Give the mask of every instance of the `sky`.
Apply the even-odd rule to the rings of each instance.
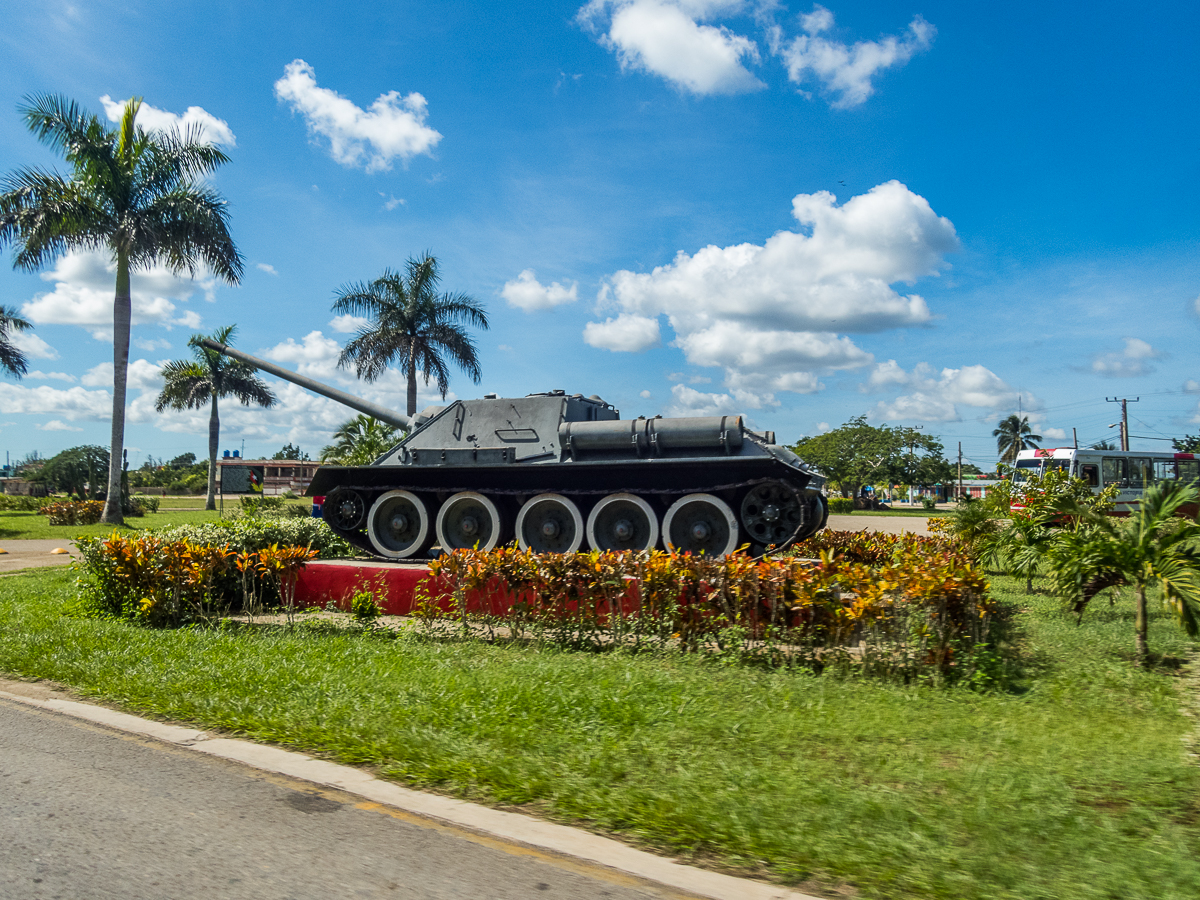
[[[627,416],[740,414],[786,444],[855,418],[920,428],[983,469],[995,464],[997,421],[1019,411],[1051,447],[1117,438],[1118,398],[1128,398],[1134,449],[1170,449],[1169,438],[1200,431],[1200,227],[1200,78],[1194,44],[1200,8],[1189,3],[1095,4],[702,0],[481,3],[47,2],[0,5],[0,174],[27,167],[67,169],[25,129],[17,109],[31,95],[63,94],[108,119],[132,96],[144,98],[139,122],[149,130],[196,125],[231,158],[210,180],[228,201],[232,234],[246,261],[239,286],[155,270],[136,272],[127,433],[131,464],[206,450],[208,411],[154,413],[162,363],[188,356],[188,336],[236,323],[237,346],[402,411],[405,381],[396,370],[367,385],[335,362],[362,323],[330,312],[338,288],[374,278],[428,251],[438,260],[444,290],[469,294],[486,305],[492,328],[476,333],[482,382],[455,371],[447,399],[560,390],[600,395]],[[36,326],[20,338],[31,368],[23,379],[0,378],[0,448],[14,459],[107,440],[111,411],[113,262],[101,254],[68,254],[38,273],[13,270],[10,246],[0,267],[0,300]],[[267,457],[289,441],[315,456],[351,411],[271,378],[280,401],[272,410],[223,405],[221,447]],[[433,383],[421,386],[419,406],[442,402]]]

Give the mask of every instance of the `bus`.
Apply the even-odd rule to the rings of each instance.
[[[1072,476],[1084,479],[1096,493],[1115,483],[1120,488],[1111,515],[1126,516],[1136,509],[1146,489],[1159,481],[1178,480],[1200,485],[1200,461],[1195,454],[1165,451],[1129,451],[1070,448],[1024,450],[1019,452],[1012,475],[1014,494],[1019,494],[1020,486],[1035,474],[1040,475],[1052,469],[1064,469]],[[1196,506],[1190,504],[1181,512],[1194,517],[1197,512]],[[1014,507],[1019,507],[1019,501],[1014,501]]]

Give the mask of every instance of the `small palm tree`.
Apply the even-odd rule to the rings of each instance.
[[[1021,450],[1028,449],[1037,449],[1039,444],[1042,440],[1042,436],[1033,433],[1027,418],[1012,414],[999,422],[998,426],[993,432],[993,436],[997,438],[997,446],[1001,463],[1012,464]]]
[[[32,328],[31,323],[20,317],[14,309],[0,304],[0,368],[9,374],[19,378],[27,372],[27,360],[24,354],[12,341],[12,333],[20,331],[25,331]]]
[[[320,453],[320,460],[324,463],[348,466],[368,465],[397,443],[403,434],[390,425],[363,414],[359,414],[341,425],[334,433],[334,443],[323,448]]]
[[[230,285],[239,282],[244,265],[228,231],[226,203],[202,178],[229,160],[226,154],[201,140],[199,131],[147,133],[135,123],[142,100],[130,99],[115,130],[65,97],[45,95],[32,98],[21,111],[29,129],[42,142],[63,155],[73,169],[70,179],[41,169],[23,169],[9,175],[0,187],[0,248],[13,241],[17,248],[15,267],[34,272],[72,250],[104,250],[116,265],[114,309],[114,389],[107,499],[102,521],[117,524],[122,523],[121,486],[131,309],[130,272],[163,264],[173,272],[194,275],[202,265]]]
[[[1191,637],[1200,636],[1200,523],[1179,515],[1180,507],[1197,502],[1199,494],[1194,485],[1165,480],[1146,490],[1139,508],[1127,519],[1112,518],[1078,503],[1065,504],[1063,512],[1078,518],[1079,528],[1061,534],[1046,555],[1053,588],[1081,614],[1092,597],[1106,588],[1129,584],[1134,587],[1136,647],[1139,664],[1146,665],[1148,658],[1148,625],[1146,593],[1149,586],[1159,586],[1164,604]]]
[[[334,313],[366,316],[370,321],[345,347],[339,358],[339,366],[355,365],[357,376],[371,382],[378,378],[393,361],[400,361],[407,378],[407,412],[410,417],[416,413],[418,369],[424,373],[425,384],[434,376],[443,399],[449,388],[449,370],[444,355],[478,383],[482,376],[475,345],[463,325],[472,325],[486,330],[490,324],[481,302],[464,294],[437,293],[440,278],[436,259],[426,254],[419,259],[410,258],[403,273],[386,269],[380,278],[368,283],[355,283],[339,288],[333,307]]]
[[[167,409],[198,409],[210,404],[209,437],[209,464],[206,509],[215,510],[216,461],[219,443],[218,398],[234,397],[247,407],[252,403],[268,408],[275,404],[276,397],[264,382],[257,377],[255,368],[205,347],[199,343],[206,337],[221,345],[229,345],[236,330],[235,325],[218,328],[211,336],[193,335],[189,342],[195,359],[170,361],[163,367],[164,387],[156,401],[156,411],[161,412]]]

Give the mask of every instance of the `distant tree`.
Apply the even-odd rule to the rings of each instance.
[[[150,134],[136,124],[141,99],[127,102],[116,129],[64,97],[45,95],[32,98],[22,110],[26,125],[40,141],[62,154],[73,169],[70,179],[40,168],[17,170],[0,187],[0,248],[11,242],[17,246],[15,267],[33,272],[72,250],[104,250],[116,265],[114,309],[114,389],[107,499],[102,521],[115,524],[124,522],[121,502],[122,466],[131,315],[130,272],[163,264],[172,272],[194,274],[202,266],[226,283],[237,284],[244,265],[228,231],[226,203],[203,178],[229,160],[219,149],[202,141],[199,128]]]
[[[1175,451],[1179,452],[1196,453],[1200,453],[1200,436],[1185,435],[1183,438],[1172,439],[1172,445]],[[1110,446],[1101,449],[1113,449]]]
[[[302,452],[299,447],[293,446],[290,442],[285,445],[271,457],[274,460],[285,460],[308,461],[310,458],[306,452]]]
[[[65,450],[45,462],[36,478],[53,491],[61,491],[75,495],[81,499],[95,499],[105,489],[109,464],[109,454],[107,448],[91,445],[84,445]]]
[[[360,414],[341,425],[334,433],[334,443],[323,448],[320,454],[321,462],[334,465],[353,466],[368,465],[392,447],[403,437],[403,433],[390,425],[365,415]]]
[[[399,362],[407,378],[407,412],[410,417],[416,413],[418,369],[423,372],[426,385],[433,376],[443,399],[449,388],[449,371],[447,359],[465,371],[476,384],[482,377],[475,344],[463,326],[471,325],[486,330],[490,324],[482,303],[465,294],[438,293],[439,276],[437,260],[427,254],[419,259],[409,258],[404,273],[386,269],[381,277],[369,283],[354,283],[339,288],[333,307],[334,313],[365,316],[369,321],[345,347],[338,361],[339,367],[354,364],[358,376],[369,382],[376,380],[392,362]]]
[[[194,453],[187,452],[178,456],[166,463],[167,467],[173,469],[190,467],[195,465],[197,457]]]
[[[0,304],[0,370],[19,378],[27,372],[27,360],[25,354],[12,342],[12,337],[15,332],[30,330],[33,326],[28,321],[20,317],[15,309]]]
[[[1042,440],[1042,436],[1032,432],[1027,416],[1023,417],[1013,414],[1001,420],[992,435],[997,438],[997,446],[1001,463],[1012,464],[1016,459],[1019,452],[1025,449],[1036,449]]]
[[[156,410],[161,413],[166,409],[196,409],[210,405],[208,482],[206,509],[215,509],[215,481],[219,434],[218,399],[232,397],[248,407],[251,403],[270,408],[277,398],[257,375],[254,367],[203,346],[200,342],[207,337],[221,345],[229,345],[236,331],[236,325],[219,328],[210,336],[195,334],[189,341],[195,359],[168,362],[163,368],[165,385],[156,402]]]
[[[863,485],[878,483],[930,484],[943,483],[950,479],[951,466],[944,458],[944,447],[937,438],[912,428],[868,425],[864,416],[860,416],[825,434],[802,439],[792,448],[800,457],[826,474],[830,480],[830,486],[848,497],[857,496]]]
[[[1091,445],[1091,449],[1102,450],[1113,450],[1117,449],[1115,445],[1112,442],[1104,440]]]

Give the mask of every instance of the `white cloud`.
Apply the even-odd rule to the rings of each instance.
[[[651,399],[652,395],[651,391],[647,390],[641,390],[639,396],[643,399]]]
[[[1066,433],[1064,429],[1052,427],[1041,427],[1040,432],[1044,439],[1059,441],[1066,439]]]
[[[874,357],[837,332],[869,332],[928,323],[932,316],[922,296],[898,293],[891,285],[938,274],[945,265],[944,256],[959,246],[953,224],[933,211],[926,200],[893,180],[837,206],[832,193],[800,194],[792,200],[793,213],[802,230],[777,232],[761,245],[709,246],[691,255],[681,250],[672,263],[642,274],[622,270],[609,277],[600,294],[600,306],[618,306],[618,318],[587,325],[585,341],[610,349],[642,349],[658,341],[658,316],[666,315],[689,364],[724,367],[726,388],[767,395],[780,391],[810,392],[821,389],[815,373],[870,365]]]
[[[381,94],[366,111],[332,90],[317,86],[314,68],[298,58],[285,67],[285,75],[274,84],[275,96],[303,115],[311,133],[329,139],[331,157],[341,165],[353,168],[361,166],[368,172],[390,170],[395,159],[405,163],[417,154],[430,154],[443,135],[426,125],[427,101],[421,94],[414,92],[404,96],[395,90]]]
[[[357,316],[349,314],[337,316],[329,322],[329,326],[336,332],[343,333],[355,333],[370,324],[370,320],[366,317]]]
[[[47,422],[35,424],[35,428],[42,431],[54,431],[77,432],[83,431],[82,427],[72,426],[56,419]]]
[[[48,415],[72,421],[81,419],[99,421],[111,418],[112,396],[106,391],[91,391],[79,386],[63,389],[42,385],[31,387],[0,382],[0,414],[17,414]]]
[[[273,265],[265,263],[257,263],[256,268],[265,273],[276,277],[279,274]]]
[[[77,380],[75,376],[67,373],[57,372],[52,372],[46,373],[36,370],[25,373],[24,378],[35,380],[54,380],[63,381],[69,383],[75,383]]]
[[[920,363],[908,374],[893,360],[877,365],[864,388],[869,389],[884,389],[901,385],[913,389],[910,393],[877,404],[868,416],[874,420],[960,421],[958,406],[968,406],[991,410],[1015,408],[1020,398],[1025,409],[1036,409],[1043,404],[1033,395],[1016,391],[990,370],[981,365],[965,366],[957,369],[945,368],[936,377],[928,364]]]
[[[60,355],[57,350],[50,345],[32,331],[15,331],[10,334],[10,341],[28,357],[44,359],[58,359]]]
[[[1182,390],[1186,393],[1200,393],[1200,382],[1193,379],[1188,379],[1184,384]]]
[[[672,387],[672,401],[665,411],[666,416],[705,416],[742,414],[748,409],[761,409],[768,406],[772,407],[781,405],[771,397],[762,397],[756,394],[735,390],[725,393],[713,393],[701,392],[682,384],[677,384]]]
[[[165,339],[157,338],[149,339],[135,338],[131,340],[133,345],[147,352],[154,352],[160,350],[171,348],[171,343]]]
[[[590,322],[586,324],[583,333],[584,341],[591,346],[621,352],[640,352],[659,344],[661,339],[658,319],[627,313],[621,313],[615,318],[609,318],[602,322]]]
[[[161,390],[163,383],[161,372],[162,364],[156,364],[144,359],[130,361],[127,370],[127,390],[147,390],[154,391],[156,395]],[[79,380],[85,387],[110,387],[114,380],[114,367],[112,362],[102,362],[88,370]]]
[[[819,422],[817,425],[817,429],[818,433],[826,433],[830,431],[832,426],[827,422]]]
[[[397,198],[393,195],[386,195],[382,192],[380,192],[380,196],[386,198],[383,206],[386,211],[393,211],[401,205],[406,205],[406,200],[402,198]]]
[[[22,314],[37,324],[71,324],[85,327],[98,339],[111,340],[115,283],[115,264],[102,253],[72,251],[63,255],[51,271],[40,274],[43,280],[54,282],[54,291],[36,296],[21,306]],[[209,293],[215,285],[211,279],[195,280],[174,275],[163,266],[131,273],[132,324],[157,324],[167,328],[178,326],[197,329],[203,321],[195,311],[178,309],[177,304],[189,299],[198,286]]]
[[[1151,361],[1161,358],[1162,354],[1145,341],[1135,338],[1128,338],[1122,351],[1109,353],[1098,356],[1093,360],[1092,371],[1098,374],[1111,377],[1133,377],[1151,374],[1156,370]]]
[[[577,13],[577,22],[594,32],[608,28],[599,38],[601,44],[616,54],[622,70],[642,71],[662,77],[680,89],[699,95],[744,93],[761,89],[766,85],[747,69],[744,63],[758,63],[759,55],[756,42],[723,26],[700,23],[720,14],[739,11],[745,4],[737,0],[592,0]]]
[[[876,41],[861,41],[850,45],[823,37],[834,25],[833,13],[818,4],[810,14],[801,17],[802,34],[786,42],[778,26],[771,29],[770,38],[773,51],[783,59],[791,82],[802,84],[811,79],[818,81],[826,93],[834,96],[832,105],[839,108],[858,106],[874,93],[873,79],[881,70],[906,64],[915,54],[928,48],[932,44],[937,29],[919,15],[913,19],[903,37],[885,36]]]
[[[182,116],[168,111],[158,109],[143,102],[138,112],[136,123],[149,132],[178,130],[182,135],[195,130],[200,141],[208,143],[225,145],[231,147],[236,146],[235,136],[227,123],[198,106],[190,106]],[[103,95],[100,100],[110,121],[119,122],[122,118],[127,101],[113,101],[109,95]]]
[[[532,269],[525,269],[518,275],[517,279],[506,282],[500,295],[511,305],[527,312],[550,308],[577,301],[577,282],[571,282],[570,287],[565,287],[558,282],[553,282],[548,286],[544,286],[538,282]]]

